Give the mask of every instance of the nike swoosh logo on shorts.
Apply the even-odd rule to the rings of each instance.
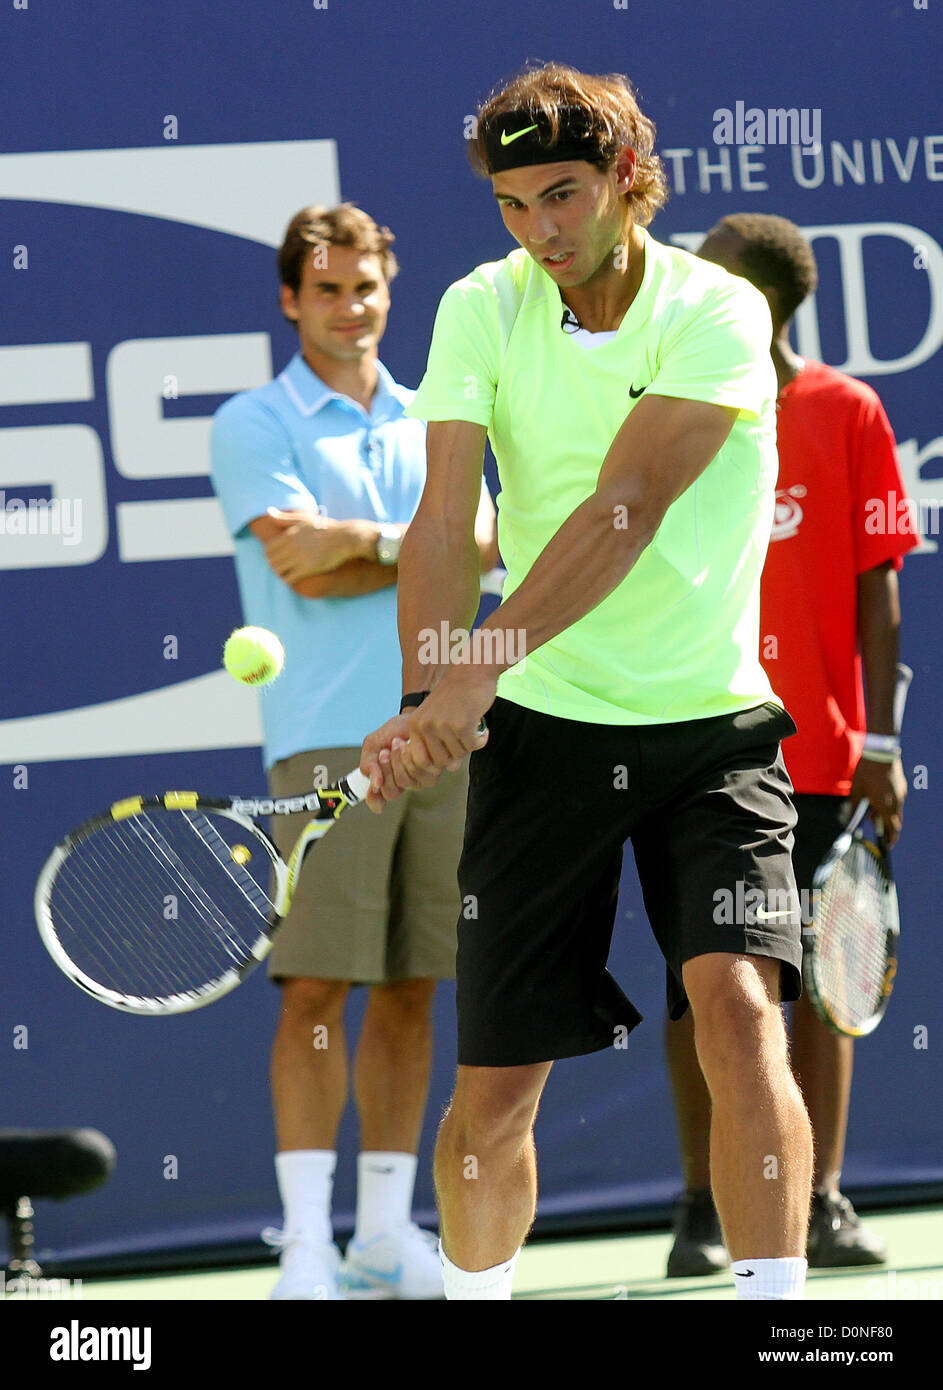
[[[531,131],[537,129],[537,122],[510,135],[502,130],[500,140],[501,145],[505,146],[511,143],[518,138]]]
[[[629,391],[630,397],[637,398],[641,396],[647,388],[643,387],[638,389],[630,386]]]

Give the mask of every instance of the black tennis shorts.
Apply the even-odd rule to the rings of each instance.
[[[692,957],[715,952],[769,956],[781,960],[781,998],[790,1002],[801,995],[801,925],[791,855],[796,817],[779,742],[797,731],[791,717],[772,701],[740,713],[672,724],[637,726],[597,725],[538,713],[498,698],[488,714],[489,742],[470,758],[470,785],[459,883],[463,906],[458,928],[457,984],[458,1062],[470,1066],[513,1066],[582,1055],[611,1046],[639,1024],[641,1016],[606,969],[615,917],[625,842],[631,838],[648,919],[666,961],[668,1012],[679,1019],[687,1007],[681,966]]]

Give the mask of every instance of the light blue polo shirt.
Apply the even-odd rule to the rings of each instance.
[[[235,564],[246,624],[264,627],[279,635],[287,654],[282,675],[261,693],[265,766],[307,749],[360,745],[365,736],[397,712],[401,691],[401,657],[397,629],[397,587],[355,597],[307,599],[296,594],[267,564],[263,545],[247,526],[269,509],[318,509],[336,520],[360,519],[409,524],[418,506],[425,482],[425,423],[403,415],[414,392],[399,385],[378,361],[378,385],[369,413],[351,399],[330,389],[308,366],[299,352],[271,384],[234,396],[217,411],[212,428],[211,477],[235,544]]]

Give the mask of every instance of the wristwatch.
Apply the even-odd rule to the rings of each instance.
[[[400,529],[396,526],[381,523],[379,527],[379,537],[376,543],[376,557],[379,563],[385,565],[393,565],[397,563],[399,556],[401,544],[401,536]]]

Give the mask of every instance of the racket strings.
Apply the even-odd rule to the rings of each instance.
[[[173,930],[174,920],[165,916],[169,888],[182,886],[166,880],[155,885],[153,871],[140,861],[140,837],[122,827],[119,833],[107,837],[100,832],[82,843],[88,857],[81,874],[73,855],[68,862],[69,873],[60,872],[56,885],[55,912],[59,937],[76,964],[90,974],[97,974],[82,963],[85,955],[99,966],[98,977],[107,967],[102,983],[126,993],[139,992],[129,982],[150,986],[144,993],[175,993],[190,986],[201,969],[201,958],[186,933],[176,933],[172,952],[163,951],[167,934]],[[153,943],[153,922],[161,921],[160,950],[144,948],[145,932]]]
[[[885,992],[891,885],[877,857],[861,841],[855,841],[836,865],[822,889],[817,911],[815,969],[820,990],[835,1021],[843,1026],[858,1028],[871,1020],[882,1004]]]
[[[231,953],[234,960],[244,960],[244,949],[217,905],[193,874],[197,865],[188,866],[152,822],[133,826],[154,856],[166,869],[168,876],[185,895],[191,908],[215,933],[222,948]],[[225,847],[225,842],[213,829],[208,819],[201,813],[198,824],[187,813],[183,813],[185,820],[220,863],[214,840]],[[231,863],[236,864],[227,846]],[[206,826],[212,835],[206,835]]]
[[[77,865],[70,861],[68,873],[60,873],[56,883],[55,902],[57,928],[60,939],[76,963],[90,974],[97,974],[82,962],[86,958],[96,963],[98,976],[104,974],[104,982],[120,980],[128,974],[128,955],[136,948],[126,923],[133,920],[128,911],[140,921],[147,921],[154,904],[140,888],[141,876],[134,874],[133,859],[116,860],[115,846],[97,835],[85,843],[89,864],[96,872],[81,875],[75,872]],[[150,976],[169,992],[174,992],[186,977],[173,967],[173,962],[154,957],[150,964]],[[124,911],[119,921],[115,916],[116,893]]]
[[[61,944],[78,968],[117,992],[132,997],[158,998],[202,988],[228,971],[254,960],[253,949],[270,924],[274,904],[246,866],[233,857],[234,847],[220,831],[261,848],[250,828],[198,811],[147,811],[123,821],[103,823],[96,831],[76,843],[57,874],[50,906]],[[268,878],[269,855],[256,853],[256,860]]]
[[[245,953],[229,929],[229,924],[194,875],[199,867],[198,860],[188,867],[155,819],[145,814],[125,823],[129,835],[136,837],[140,845],[154,856],[155,860],[167,873],[167,886],[174,886],[178,892],[164,895],[161,905],[164,910],[167,905],[167,897],[173,897],[178,915],[165,920],[178,921],[180,897],[181,893],[193,912],[215,930],[222,945],[231,947],[232,958],[239,963],[245,958]],[[203,970],[203,954],[194,949],[190,937],[180,936],[179,943],[181,949],[180,970],[175,974],[168,973],[168,978],[190,978],[193,970]],[[180,830],[180,824],[172,820],[174,830]],[[180,813],[185,822],[191,813]],[[140,858],[141,865],[147,861]]]
[[[207,815],[200,813],[190,823],[195,833],[199,833],[203,841],[231,880],[234,888],[241,893],[251,908],[267,921],[274,908],[274,902],[238,859],[234,859],[232,848],[223,838]]]

